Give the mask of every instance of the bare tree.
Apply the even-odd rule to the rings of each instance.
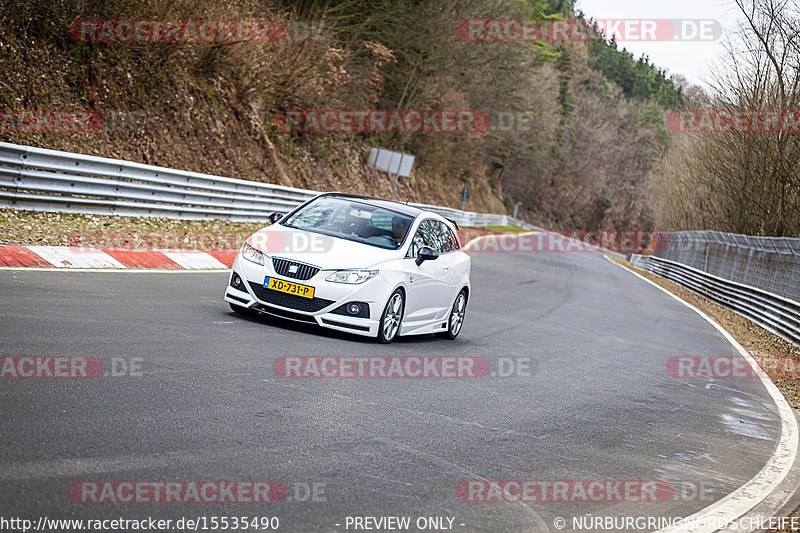
[[[709,106],[711,110],[747,112],[751,118],[745,128],[732,127],[732,131],[697,133],[689,140],[676,144],[674,153],[666,158],[652,179],[658,223],[668,226],[683,224],[687,227],[716,229],[753,234],[796,236],[800,234],[800,134],[791,124],[798,116],[800,104],[800,6],[797,0],[734,0],[744,18],[738,31],[727,41],[726,61],[715,71]],[[680,196],[669,201],[655,197],[669,191]],[[766,118],[778,118],[777,124],[770,124]],[[680,171],[687,172],[689,176],[678,176]]]

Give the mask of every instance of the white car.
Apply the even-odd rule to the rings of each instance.
[[[352,194],[326,193],[309,200],[284,216],[275,213],[269,217],[274,223],[248,237],[235,259],[225,297],[232,310],[241,314],[262,313],[374,338],[383,343],[393,342],[397,335],[433,334],[454,340],[461,330],[470,293],[470,257],[462,251],[453,224],[437,214],[400,203]]]

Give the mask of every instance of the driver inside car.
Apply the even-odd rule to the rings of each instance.
[[[408,230],[408,220],[404,217],[394,216],[392,219],[392,232],[393,236],[398,244],[402,242]]]

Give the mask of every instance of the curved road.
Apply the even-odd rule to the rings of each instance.
[[[0,436],[0,515],[32,518],[172,518],[220,515],[279,516],[282,531],[347,531],[347,516],[412,516],[451,516],[453,531],[555,531],[554,520],[582,516],[688,516],[744,484],[764,466],[781,433],[776,407],[758,379],[738,379],[709,381],[674,379],[665,372],[667,358],[680,355],[736,355],[736,351],[708,322],[662,292],[593,253],[477,253],[473,255],[473,291],[464,330],[456,342],[427,337],[402,338],[392,345],[267,318],[247,319],[232,314],[222,299],[228,273],[188,273],[0,271],[0,355],[81,355],[141,365],[142,375],[72,379],[0,379],[3,420]],[[474,379],[283,379],[275,376],[271,365],[277,357],[295,355],[465,355],[486,357],[497,370],[500,358],[530,357],[531,375]],[[67,494],[71,483],[88,480],[278,480],[289,488],[288,499],[275,504],[76,504]],[[661,502],[464,502],[455,492],[460,480],[662,480],[671,484],[676,494]],[[306,501],[306,488],[317,482],[316,501]]]

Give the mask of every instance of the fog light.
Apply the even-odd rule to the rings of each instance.
[[[357,315],[360,312],[361,308],[359,304],[357,303],[350,303],[347,308],[348,312],[353,315]]]
[[[233,287],[241,290],[242,285],[243,285],[242,281],[240,277],[237,273],[234,272],[232,276],[231,282],[231,286],[233,286]]]

